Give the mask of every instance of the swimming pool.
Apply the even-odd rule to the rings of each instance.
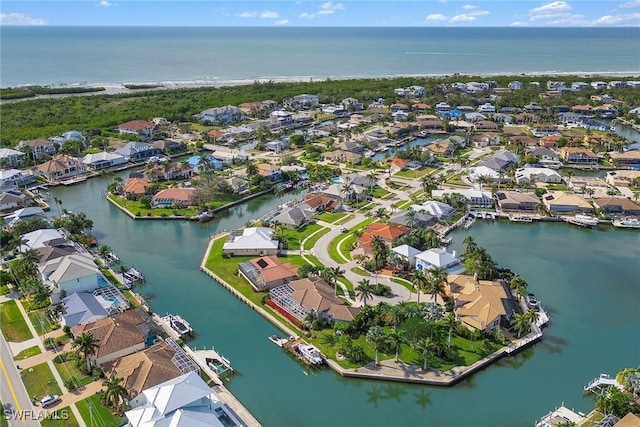
[[[335,177],[331,179],[331,182],[334,183],[343,183],[343,181],[341,177]]]

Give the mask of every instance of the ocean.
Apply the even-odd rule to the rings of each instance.
[[[260,80],[304,80],[337,78],[448,75],[456,73],[476,75],[517,74],[602,74],[626,76],[640,74],[640,28],[370,28],[175,27],[1,27],[0,32],[0,88],[24,85],[89,85],[120,86],[126,83],[200,84],[207,85],[235,84]]]

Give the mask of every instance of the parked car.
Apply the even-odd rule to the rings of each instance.
[[[45,408],[56,404],[61,401],[60,397],[57,395],[48,395],[41,399],[40,403],[43,408]]]
[[[340,227],[340,232],[343,233],[347,233],[348,231],[348,229],[344,227],[342,227],[341,229]]]

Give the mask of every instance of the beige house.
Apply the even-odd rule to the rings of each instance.
[[[559,213],[571,213],[576,212],[585,213],[594,211],[592,205],[584,198],[574,194],[560,191],[555,191],[544,194],[543,198],[543,202],[545,206],[549,211]]]
[[[510,297],[502,284],[498,281],[476,280],[473,276],[461,275],[449,275],[445,293],[454,300],[455,304],[454,312],[459,321],[469,328],[481,330],[489,330],[501,324],[502,320],[508,320],[509,315],[506,308],[509,304]]]
[[[628,187],[632,186],[634,180],[640,181],[640,170],[617,170],[613,171],[607,172],[606,181],[609,184],[618,187]]]
[[[280,286],[297,278],[298,267],[294,266],[289,263],[281,263],[275,255],[265,256],[240,263],[238,266],[239,275],[247,279],[252,286],[257,291],[267,291],[273,288]]]
[[[495,194],[496,200],[499,207],[503,210],[521,210],[532,211],[537,209],[540,203],[539,197],[532,193],[525,193],[513,191],[500,191]]]
[[[50,181],[54,181],[73,177],[82,174],[86,172],[86,166],[78,159],[64,154],[54,155],[53,158],[37,166],[36,170],[38,174],[42,175]]]
[[[327,160],[342,162],[349,162],[355,164],[360,163],[364,155],[348,151],[339,149],[325,154],[324,155]]]

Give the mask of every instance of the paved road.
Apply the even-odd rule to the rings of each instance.
[[[12,357],[13,356],[4,338],[0,333],[0,375],[1,379],[0,384],[0,396],[5,410],[12,411],[10,416],[9,423],[10,426],[31,427],[36,427],[40,426],[37,415],[40,408],[34,408],[28,395]],[[19,414],[23,415],[21,420]]]

